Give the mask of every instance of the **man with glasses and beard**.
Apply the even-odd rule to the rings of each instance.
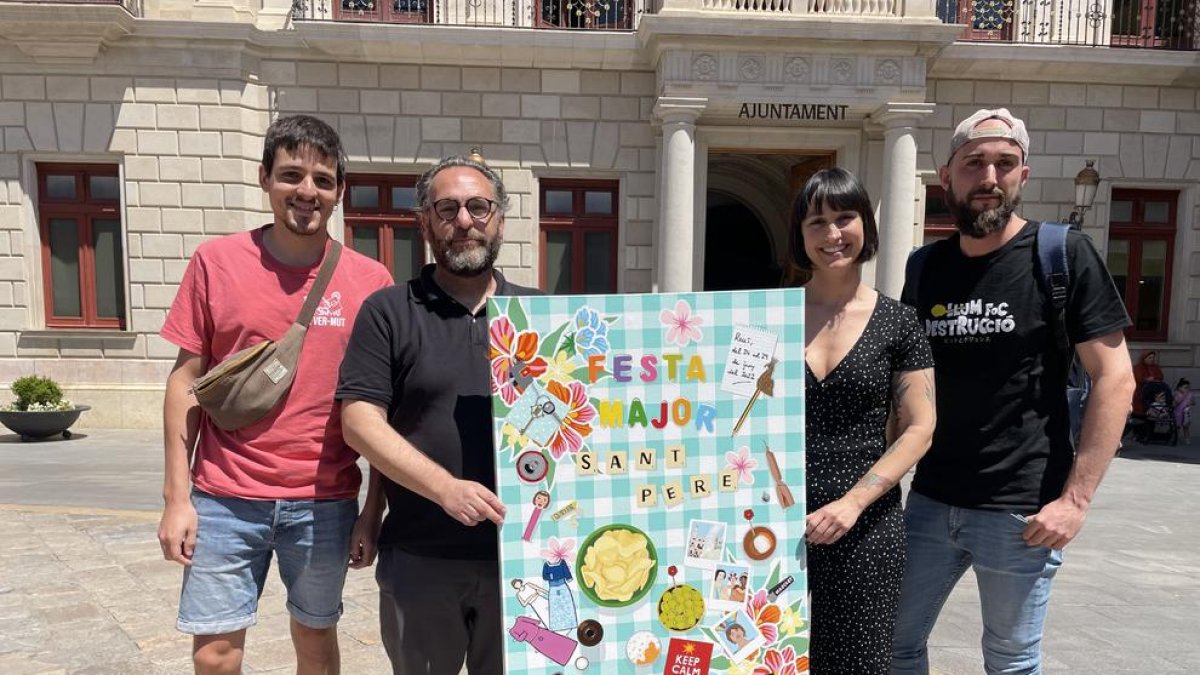
[[[892,674],[929,673],[927,639],[945,600],[967,567],[973,568],[978,582],[983,626],[983,656],[987,673],[1041,673],[1041,640],[1052,580],[1062,561],[1062,549],[1078,534],[1100,481],[1116,451],[1132,395],[1133,379],[1123,331],[1130,322],[1111,277],[1090,241],[1078,232],[1069,232],[1066,242],[1069,275],[1065,315],[1067,337],[1093,382],[1078,448],[1071,442],[1066,395],[1069,354],[1058,346],[1053,308],[1035,251],[1039,224],[1015,214],[1028,175],[1029,137],[1023,122],[1004,109],[978,111],[959,124],[951,140],[949,159],[938,172],[959,233],[932,245],[906,282],[902,299],[917,309],[932,345],[936,368],[937,425],[930,450],[917,466],[906,508],[907,560],[893,650]]]
[[[510,283],[493,267],[502,244],[507,195],[498,173],[474,158],[448,157],[422,175],[416,189],[421,232],[437,261],[421,270],[420,277],[369,296],[359,313],[341,369],[337,398],[341,400],[345,440],[383,474],[388,507],[379,542],[380,623],[384,645],[397,675],[455,675],[465,662],[470,673],[498,673],[503,667],[497,530],[507,511],[494,492],[488,324],[485,315],[486,300],[493,295],[527,295],[538,291]]]

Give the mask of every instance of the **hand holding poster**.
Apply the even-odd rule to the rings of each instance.
[[[647,295],[492,298],[488,311],[498,494],[510,510],[500,534],[506,672],[512,675],[554,672],[655,672],[699,675],[792,665],[798,674],[807,671],[808,617],[804,551],[804,442],[802,290]]]

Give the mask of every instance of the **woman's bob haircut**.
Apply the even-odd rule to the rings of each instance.
[[[860,264],[872,260],[878,249],[878,229],[868,193],[859,178],[847,170],[836,167],[820,170],[810,178],[793,202],[789,244],[792,261],[796,266],[806,271],[812,271],[812,262],[804,249],[802,224],[811,212],[819,211],[826,207],[838,211],[853,211],[858,213],[863,223],[863,247],[856,261]]]

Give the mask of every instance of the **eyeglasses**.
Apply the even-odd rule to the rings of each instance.
[[[465,202],[465,204],[453,199],[444,199],[434,202],[433,210],[443,222],[450,222],[456,219],[461,209],[465,207],[469,216],[474,220],[481,221],[489,217],[497,205],[495,201],[481,197],[472,197]]]

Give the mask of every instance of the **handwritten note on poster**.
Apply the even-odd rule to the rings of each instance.
[[[722,391],[745,397],[751,397],[755,392],[757,378],[765,369],[773,356],[778,338],[776,334],[749,326],[735,325],[733,334],[726,360],[720,387]]]

